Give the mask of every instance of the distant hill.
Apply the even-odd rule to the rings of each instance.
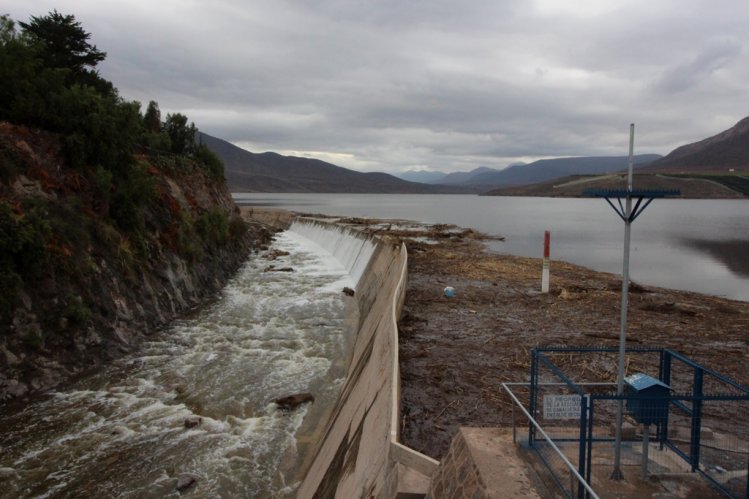
[[[749,179],[734,175],[715,175],[643,173],[639,169],[634,176],[633,185],[635,189],[678,189],[681,193],[680,198],[703,198],[720,199],[741,198],[749,195]],[[574,197],[583,197],[583,191],[590,188],[595,189],[626,189],[626,174],[610,174],[608,175],[575,175],[548,181],[532,184],[504,187],[489,191],[484,195],[499,196]]]
[[[397,173],[395,176],[404,180],[412,182],[427,183],[442,183],[439,181],[448,175],[442,172],[430,171],[407,171],[405,172]]]
[[[224,163],[227,183],[231,192],[310,192],[333,193],[462,193],[473,192],[467,188],[430,185],[406,181],[384,173],[367,173],[357,172],[315,159],[280,155],[272,152],[252,153],[221,139],[199,132],[198,140],[215,152]]]
[[[443,178],[430,182],[431,184],[451,185],[468,184],[472,184],[471,180],[479,175],[497,172],[500,172],[498,170],[487,167],[480,167],[468,172],[453,172],[443,176]]]
[[[628,158],[624,156],[616,157],[583,157],[563,158],[539,160],[528,164],[511,166],[506,169],[499,171],[482,173],[473,177],[462,185],[480,186],[487,189],[492,188],[530,184],[547,181],[571,175],[596,174],[612,173],[627,170]],[[641,166],[651,162],[662,156],[654,154],[635,155],[634,161],[635,167]]]
[[[738,171],[749,171],[749,116],[738,122],[734,127],[706,139],[679,147],[664,157],[648,165],[643,171],[658,172],[725,172],[731,169]]]

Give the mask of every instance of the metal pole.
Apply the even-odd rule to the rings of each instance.
[[[625,222],[624,245],[621,300],[621,312],[617,384],[617,395],[623,395],[626,335],[627,329],[628,296],[629,278],[630,243],[632,198],[630,194],[632,190],[634,134],[634,124],[630,124],[630,131],[627,188],[628,193],[625,206]],[[620,464],[621,458],[621,436],[623,412],[623,400],[619,398],[616,422],[614,466],[611,476],[611,480],[623,480],[623,475]]]
[[[642,479],[647,481],[648,475],[649,446],[649,441],[650,425],[645,423],[643,431],[642,456],[641,471],[642,469]]]

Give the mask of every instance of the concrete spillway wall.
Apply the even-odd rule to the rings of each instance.
[[[329,497],[346,498],[395,497],[401,492],[413,491],[414,482],[428,485],[429,478],[438,465],[436,461],[399,444],[399,426],[400,380],[398,364],[398,339],[397,322],[404,302],[407,271],[407,253],[404,245],[385,241],[362,233],[352,228],[305,218],[292,219],[287,215],[255,209],[244,213],[251,218],[299,233],[327,249],[347,268],[355,284],[355,296],[359,305],[360,319],[345,382],[338,400],[313,451],[314,455],[298,491],[298,498]]]
[[[291,223],[289,230],[297,233],[311,240],[331,253],[347,270],[352,279],[357,287],[369,265],[378,246],[377,240],[344,226],[337,225],[312,219],[296,219]]]

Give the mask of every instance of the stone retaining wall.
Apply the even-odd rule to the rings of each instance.
[[[556,495],[552,493],[538,494],[540,484],[533,482],[535,474],[520,454],[518,448],[513,442],[511,430],[496,428],[473,428],[461,427],[454,437],[449,450],[432,476],[431,487],[426,497],[430,499],[537,499]]]

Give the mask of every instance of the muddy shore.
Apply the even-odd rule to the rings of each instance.
[[[447,226],[405,226],[400,222],[380,222],[367,219],[344,219],[366,231],[407,243],[409,257],[408,285],[404,310],[399,324],[402,389],[402,443],[439,460],[446,453],[453,436],[461,426],[508,426],[511,422],[511,400],[502,392],[500,382],[529,380],[531,351],[535,346],[618,346],[620,322],[621,277],[558,261],[551,261],[551,288],[549,294],[540,294],[541,260],[486,252],[482,239],[486,236],[473,231]],[[749,303],[682,291],[631,284],[627,346],[651,346],[671,348],[744,384],[748,384]],[[590,368],[585,376],[613,382],[616,377],[616,361]],[[453,299],[442,296],[446,285],[456,289]]]

